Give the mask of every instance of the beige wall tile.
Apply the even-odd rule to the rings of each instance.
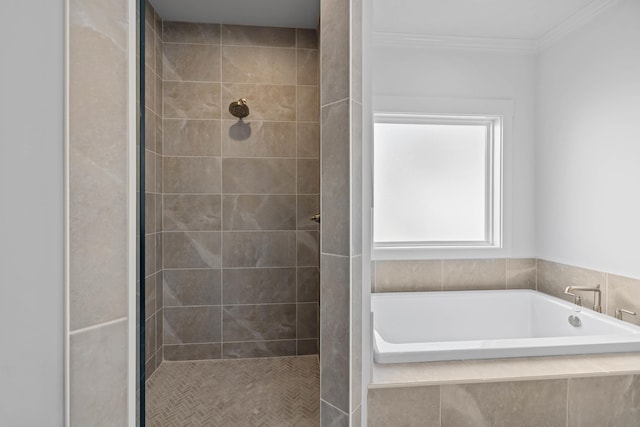
[[[222,156],[235,157],[296,157],[296,122],[275,122],[251,120],[241,122],[237,120],[222,120]]]
[[[501,427],[511,427],[515,426],[524,427],[555,426],[561,427],[565,425],[567,413],[567,380],[548,380],[541,381],[448,385],[441,386],[441,427],[478,427],[482,426]]]
[[[323,189],[321,202],[322,220],[325,224],[332,224],[332,226],[322,229],[322,249],[324,253],[343,255],[349,255],[350,233],[350,195],[349,191],[350,167],[350,127],[349,104],[347,100],[322,108],[322,150],[321,177]]]
[[[315,122],[319,120],[319,113],[318,90],[318,86],[297,86],[297,120],[302,121],[310,121]]]
[[[222,45],[244,45],[257,46],[280,47],[295,47],[295,30],[290,28],[263,27],[251,26],[229,25],[222,25]]]
[[[297,122],[297,154],[299,157],[318,158],[320,157],[320,127],[319,123],[301,122]]]
[[[167,43],[163,43],[163,52],[162,75],[164,80],[192,81],[221,82],[220,64],[221,60],[221,46],[211,45],[181,44]]]
[[[234,120],[234,118],[228,111],[226,107],[230,103],[236,101],[241,98],[245,98],[250,109],[248,120],[296,121],[296,86],[292,86],[255,84],[225,83],[222,86],[222,102],[225,107],[222,114],[222,118]]]
[[[321,307],[320,320],[321,324],[320,351],[321,387],[321,398],[337,408],[343,408],[349,411],[350,401],[349,387],[350,383],[350,304],[350,261],[348,257],[321,254]]]
[[[164,135],[164,142],[163,153],[168,156],[219,156],[221,152],[221,122],[218,120],[197,120],[175,119],[163,119]]]
[[[375,292],[442,291],[442,261],[438,260],[418,260],[414,261],[375,261]]]
[[[164,360],[171,361],[198,360],[221,359],[221,352],[222,344],[218,343],[214,344],[193,344],[171,345],[165,345],[163,350]]]
[[[153,21],[150,26],[149,23],[145,23],[145,38],[146,38],[144,47],[145,65],[146,66],[150,67],[151,71],[155,71],[155,44],[153,26]]]
[[[508,258],[506,261],[506,283],[507,289],[536,289],[536,270],[537,270],[535,258],[524,258],[520,259]]]
[[[296,242],[295,231],[286,231],[252,232],[245,231],[241,232],[223,232],[223,265],[225,268],[232,267],[287,267],[296,265]]]
[[[472,290],[495,289],[506,289],[506,259],[483,259],[481,260],[443,260],[443,290]]]
[[[164,264],[164,268],[221,268],[221,232],[165,232],[163,235],[164,248],[163,252]]]
[[[569,379],[568,427],[611,426],[637,426],[640,419],[640,376],[613,376],[609,377],[602,377]]]
[[[222,301],[221,278],[221,269],[189,269],[179,270],[164,270],[163,275],[163,293],[164,307],[208,305],[220,305]]]
[[[223,230],[295,230],[296,226],[296,195],[223,195],[223,217],[224,219]]]
[[[123,320],[96,328],[70,335],[69,373],[70,377],[70,422],[72,426],[115,425],[124,426],[127,422],[127,365],[128,361],[127,346],[127,321]]]
[[[432,427],[440,427],[440,387],[435,385],[430,387],[415,387],[380,389],[370,389],[367,396],[368,412],[368,427],[404,426],[409,427],[417,426]]]
[[[222,188],[224,193],[278,194],[295,194],[295,159],[274,159],[226,158],[222,160],[223,165]]]
[[[615,310],[618,308],[626,309],[638,313],[634,317],[633,315],[623,314],[623,319],[633,324],[640,325],[640,280],[609,274],[607,276],[608,284],[607,289],[608,295],[606,313],[611,316],[615,316]]]
[[[224,82],[296,85],[296,50],[291,48],[253,47],[241,46],[222,46],[222,78]]]
[[[296,339],[296,304],[272,304],[270,305],[243,305],[225,306],[223,309],[223,338],[224,342],[255,341],[275,340],[284,339]]]
[[[297,159],[297,194],[318,194],[320,191],[320,164],[319,159]]]
[[[215,24],[192,23],[169,21],[164,21],[162,38],[163,42],[189,43],[202,44],[220,44],[220,25]]]
[[[223,359],[242,358],[271,357],[292,356],[296,354],[296,340],[280,340],[276,341],[246,342],[223,343]]]
[[[163,339],[165,344],[203,343],[212,343],[221,341],[221,329],[220,325],[221,317],[221,310],[220,306],[204,306],[200,307],[170,307],[164,308],[164,326],[163,324],[164,335]]]
[[[349,97],[350,71],[350,2],[343,0],[323,0],[321,4],[321,17],[320,43],[321,65],[320,86],[321,90],[320,103],[323,106]]]
[[[537,259],[537,287],[539,291],[573,302],[574,298],[570,296],[564,295],[564,291],[567,286],[593,286],[600,284],[602,295],[602,301],[606,301],[606,278],[604,273],[545,260]],[[591,308],[593,305],[593,292],[580,292],[584,306]]]
[[[318,49],[318,35],[316,29],[296,29],[296,48],[313,49]]]
[[[319,54],[318,50],[312,49],[296,49],[297,61],[296,65],[297,69],[297,85],[313,85],[317,86],[319,83]]]
[[[320,405],[320,427],[349,427],[349,416],[345,413],[329,404],[323,400],[321,400]]]
[[[297,241],[297,266],[319,266],[319,231],[296,231]]]
[[[250,268],[248,269],[229,269],[225,271],[223,289],[224,301],[224,305],[237,304],[292,303],[296,301],[296,268]]]
[[[221,117],[220,98],[220,83],[192,82],[182,82],[166,81],[163,85],[163,92],[164,118],[218,119]]]
[[[221,163],[219,158],[207,157],[164,157],[163,172],[163,191],[166,193],[219,193],[221,190],[220,171]]]
[[[163,197],[163,231],[220,231],[222,223],[221,198],[219,194],[208,195],[174,194],[165,194]]]

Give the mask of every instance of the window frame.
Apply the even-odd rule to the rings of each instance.
[[[503,256],[509,252],[511,239],[510,232],[511,219],[509,214],[511,184],[507,182],[511,175],[510,149],[509,144],[513,106],[511,100],[394,97],[374,96],[373,127],[377,123],[428,123],[443,124],[487,123],[491,138],[487,143],[485,160],[490,167],[486,171],[486,206],[491,213],[485,219],[485,240],[480,241],[410,242],[376,242],[374,234],[374,213],[375,199],[371,211],[372,218],[371,225],[372,259],[377,260],[409,259],[486,258]],[[375,146],[372,151],[371,168],[375,168]],[[375,185],[375,170],[372,174],[372,186]]]

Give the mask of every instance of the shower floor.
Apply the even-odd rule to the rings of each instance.
[[[317,356],[304,356],[273,358],[200,361],[163,362],[147,382],[146,395],[146,418],[148,427],[213,427],[217,426],[252,427],[256,426],[283,427],[289,426],[302,427],[317,427],[319,423],[319,369]]]

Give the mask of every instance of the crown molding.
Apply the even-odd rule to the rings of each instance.
[[[538,51],[544,50],[553,44],[590,22],[596,17],[618,3],[620,0],[595,0],[589,4],[551,30],[547,32],[537,40],[538,46]]]
[[[410,47],[433,49],[450,49],[473,50],[521,53],[532,53],[536,51],[537,45],[534,40],[498,38],[470,37],[421,34],[374,32],[373,37],[374,45],[379,46]]]
[[[537,39],[520,39],[453,36],[444,35],[380,32],[373,32],[373,46],[380,46],[422,48],[426,49],[463,50],[471,50],[523,54],[534,54],[540,52],[591,21],[596,17],[619,2],[619,0],[595,0]]]

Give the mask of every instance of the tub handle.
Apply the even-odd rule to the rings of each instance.
[[[623,313],[635,316],[637,313],[632,311],[621,308],[616,308],[615,313],[615,317],[616,319],[623,320]]]

